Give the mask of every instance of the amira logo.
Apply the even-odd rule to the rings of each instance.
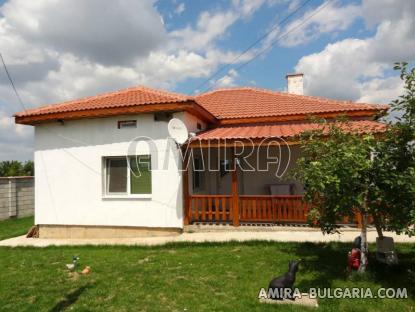
[[[217,140],[213,143],[209,141],[204,143],[198,137],[192,138],[191,143],[177,144],[177,138],[175,139],[168,137],[164,140],[155,140],[146,136],[139,136],[130,141],[126,154],[126,158],[138,155],[151,155],[151,170],[168,170],[171,161],[175,161],[175,166],[178,170],[185,171],[189,168],[200,168],[196,170],[200,170],[212,172],[221,170],[218,164],[222,161],[228,161],[234,157],[235,161],[235,168],[230,168],[230,170],[235,170],[237,165],[237,170],[248,172],[268,172],[273,171],[275,176],[279,178],[283,177],[290,165],[292,152],[289,144],[283,138],[267,138],[255,143],[252,139],[238,140]],[[197,160],[202,162],[202,169],[195,165],[195,158],[197,154]],[[164,153],[163,157],[159,157],[160,153]],[[161,166],[159,164],[159,159],[163,162]]]
[[[258,299],[271,299],[275,300],[290,299],[294,299],[301,298],[302,294],[298,288],[290,289],[292,288],[269,288],[267,291],[265,288],[261,288],[258,295]]]

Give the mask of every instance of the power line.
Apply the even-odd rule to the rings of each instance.
[[[11,85],[21,106],[23,107],[23,110],[26,110],[26,108],[16,88],[12,78],[9,72],[5,62],[1,53],[0,52],[0,57],[5,71]]]
[[[292,32],[298,29],[308,22],[309,20],[320,12],[325,8],[329,5],[328,4],[333,0],[327,0],[325,4],[321,6],[304,20],[299,24],[294,27],[293,27],[283,34],[275,39],[275,40],[271,42],[270,46],[267,47],[255,55],[254,57],[238,66],[235,70],[239,70],[243,67],[249,64],[254,60],[263,54],[268,50],[274,46],[279,40],[285,37]]]
[[[12,78],[7,68],[7,66],[5,62],[1,53],[0,52],[0,57],[4,68],[11,85],[18,100],[25,111],[27,109],[26,108],[24,104],[19,95]],[[93,171],[99,174],[99,173],[79,159],[74,155],[68,151],[64,148],[61,149],[84,166]],[[69,140],[74,141],[74,140],[61,135],[54,132],[46,128],[47,132],[48,132],[65,139]],[[86,145],[90,145],[85,142],[81,142]]]
[[[230,63],[223,66],[216,71],[193,90],[192,93],[200,88],[210,81],[210,80],[223,71],[231,66],[244,55],[256,45],[267,37],[276,29],[283,24],[294,15],[309,3],[312,0],[306,0],[293,11],[278,23],[273,26],[272,28],[259,38],[251,44],[241,53],[233,59]]]

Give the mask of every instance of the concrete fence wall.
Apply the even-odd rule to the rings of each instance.
[[[19,218],[34,215],[34,177],[0,177],[0,220],[11,218]]]

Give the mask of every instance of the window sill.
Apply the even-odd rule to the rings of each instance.
[[[150,199],[152,198],[152,194],[133,194],[131,195],[104,195],[103,194],[102,199]]]

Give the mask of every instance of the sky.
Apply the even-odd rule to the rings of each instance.
[[[252,86],[282,91],[286,90],[285,74],[293,72],[304,72],[306,95],[318,96],[371,103],[388,103],[402,93],[402,83],[397,72],[392,71],[394,61],[415,62],[415,1],[405,0],[223,0],[70,0],[0,0],[0,49],[23,103],[22,107],[11,87],[4,70],[0,66],[0,160],[33,160],[34,127],[14,124],[13,113],[24,109],[138,85],[144,85],[189,94],[194,94],[221,87]]]

